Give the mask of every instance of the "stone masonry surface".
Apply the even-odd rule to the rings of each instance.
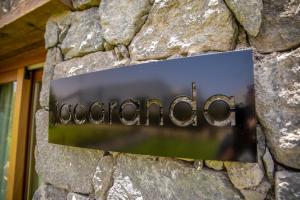
[[[40,200],[61,199],[76,200],[135,199],[133,200],[188,199],[238,199],[255,200],[272,199],[287,200],[300,200],[300,0],[134,0],[72,0],[74,11],[50,17],[46,26],[45,45],[48,51],[43,76],[43,83],[40,99],[41,109],[36,112],[36,133],[37,143],[35,151],[36,170],[44,182],[36,192],[33,199]],[[50,80],[96,71],[128,65],[182,57],[209,52],[234,50],[244,48],[252,48],[254,52],[254,74],[256,94],[256,111],[258,119],[258,163],[238,163],[214,161],[193,161],[118,153],[114,153],[56,145],[48,143],[48,120],[49,88]]]

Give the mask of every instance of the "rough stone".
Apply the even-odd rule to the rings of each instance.
[[[107,0],[102,0],[99,8],[101,21],[101,25],[103,30],[103,36],[107,42],[113,45],[123,44],[124,45],[128,45],[144,23],[147,17],[149,11],[151,7],[150,0],[113,0],[115,1]]]
[[[263,200],[267,199],[269,191],[271,187],[271,184],[264,178],[261,183],[257,186],[250,188],[246,189],[242,189],[240,190],[243,195],[245,199],[246,200]]]
[[[196,162],[195,160],[193,164],[197,171],[198,170],[202,170],[204,165],[204,164],[202,160],[196,160]]]
[[[118,61],[118,59],[114,52],[115,51],[109,51],[105,52],[98,52],[90,54],[87,55],[80,58],[74,58],[70,60],[62,62],[55,67],[53,79],[55,79],[67,77],[96,71],[113,68],[124,64],[124,61]]]
[[[88,194],[93,191],[92,180],[97,164],[99,160],[103,155],[103,151],[85,149],[65,146],[52,144],[48,143],[48,125],[49,115],[48,111],[41,109],[36,112],[36,136],[37,144],[35,149],[36,167],[36,171],[42,179],[46,182],[61,188],[67,189],[67,190],[84,194]]]
[[[118,45],[114,48],[115,52],[116,56],[117,56],[118,60],[127,59],[129,59],[129,54],[128,50],[125,45]]]
[[[11,3],[12,2],[4,1],[0,1],[0,15],[2,16],[9,12],[10,11]]]
[[[162,59],[175,54],[185,54],[196,52],[219,51],[223,51],[232,50],[235,46],[237,31],[237,27],[235,23],[234,18],[224,2],[221,0],[205,0],[201,1],[179,0],[161,0],[159,1],[155,1],[145,24],[139,32],[134,38],[129,47],[131,58],[135,60]]]
[[[244,189],[254,187],[259,185],[263,179],[264,177],[264,173],[261,167],[256,163],[248,163],[228,162],[224,162],[225,167],[228,173],[229,178],[236,188],[240,189]]]
[[[35,192],[33,198],[33,200],[66,200],[68,192],[66,190],[54,187],[52,185],[46,184],[42,184]]]
[[[46,28],[44,36],[45,40],[45,48],[48,49],[48,48],[56,46],[58,42],[59,29],[57,24],[54,21],[50,20],[49,20],[46,25]]]
[[[268,55],[255,54],[255,68],[254,72],[256,91],[256,110],[259,120],[263,127],[269,149],[276,160],[284,165],[300,169],[300,119],[299,115],[300,111],[300,70],[299,66],[300,62],[300,48],[287,53],[275,53]]]
[[[236,18],[239,22],[250,35],[255,36],[258,34],[260,27],[262,19],[262,14],[263,4],[262,0],[225,0],[226,3],[231,10],[234,14]]]
[[[271,155],[268,149],[266,149],[266,151],[263,157],[263,162],[266,174],[268,178],[271,183],[274,183],[274,163]]]
[[[251,45],[255,47],[258,52],[264,53],[288,50],[292,48],[295,48],[300,45],[300,17],[299,0],[282,0],[278,1],[268,0],[263,0],[263,5],[262,20],[261,27],[259,33],[256,37],[249,37]]]
[[[184,56],[179,54],[175,54],[167,58],[167,60],[181,58],[185,57]]]
[[[266,197],[271,187],[271,185],[264,176],[264,173],[263,168],[260,163],[248,163],[228,162],[224,162],[225,167],[228,173],[228,175],[231,181],[236,188],[238,188],[243,195],[246,200],[264,200]]]
[[[257,125],[256,129],[257,137],[257,154],[258,162],[261,162],[262,157],[263,157],[266,151],[266,141],[265,136],[262,129],[260,125]],[[263,163],[259,163],[261,164]]]
[[[107,199],[177,199],[242,199],[239,192],[233,187],[225,173],[205,169],[198,171],[190,164],[185,163],[181,161],[176,161],[169,159],[161,159],[157,160],[152,157],[137,156],[131,155],[120,154],[116,159],[115,169],[113,173],[113,183],[107,193]]]
[[[60,30],[59,38],[58,36],[59,43],[63,43],[62,42],[65,38],[67,34],[70,27],[70,25],[65,25],[67,26],[63,26],[61,32]]]
[[[89,196],[79,194],[70,192],[67,196],[66,200],[91,200],[91,198],[89,198]]]
[[[268,193],[265,199],[266,200],[275,200],[275,196],[274,187],[271,187],[271,188]]]
[[[238,25],[238,33],[239,31],[238,35],[236,43],[237,43],[236,46],[236,50],[239,49],[243,49],[250,48],[250,46],[248,42],[246,30],[245,32],[244,28],[240,25]]]
[[[243,195],[245,199],[246,200],[265,200],[265,198],[266,196],[260,193],[251,191],[252,190],[241,190],[241,192]]]
[[[287,170],[287,168],[281,164],[277,162],[276,164],[275,162],[275,171],[282,171]]]
[[[51,16],[48,21],[51,21],[56,23],[60,31],[60,35],[61,33],[61,32],[66,26],[69,27],[70,27],[75,18],[76,12],[67,11]]]
[[[94,52],[99,51],[104,49],[103,45],[104,41],[102,36],[101,29],[99,13],[97,8],[91,8],[84,11],[78,11],[73,13],[73,19],[70,27],[61,45],[61,49],[65,59],[70,59],[70,58],[82,56]]]
[[[134,60],[130,60],[130,63],[128,64],[134,65],[146,63],[156,62],[160,60],[150,60],[140,61]]]
[[[280,172],[276,172],[275,179],[275,196],[277,200],[299,200],[300,198],[300,173],[298,172],[282,171],[278,171]]]
[[[53,76],[54,70],[55,65],[63,61],[62,55],[60,49],[56,47],[52,48],[49,48],[47,52],[45,65],[43,71],[42,86],[40,94],[40,105],[43,107],[48,107],[49,105],[49,96],[50,82]]]
[[[106,41],[104,41],[104,47],[105,51],[109,51],[114,49],[114,46],[110,44]]]
[[[72,0],[72,4],[74,9],[79,10],[83,10],[93,7],[98,7],[100,3],[101,0]]]
[[[106,194],[109,188],[112,184],[112,175],[114,170],[114,166],[115,162],[113,156],[105,156],[101,158],[96,168],[96,171],[93,178],[93,183],[94,187],[95,195],[97,198],[97,200],[105,200],[106,198]]]
[[[53,47],[57,45],[62,42],[63,37],[61,36],[65,36],[67,31],[71,24],[73,19],[74,13],[69,11],[65,11],[65,12],[51,16],[47,22],[46,27],[44,38],[45,38],[45,47],[48,48]]]
[[[205,165],[209,168],[216,170],[222,170],[224,169],[224,165],[222,161],[205,160]]]

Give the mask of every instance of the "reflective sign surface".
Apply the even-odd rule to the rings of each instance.
[[[112,151],[161,156],[199,159],[256,162],[256,123],[254,101],[253,63],[251,50],[239,51],[204,55],[135,65],[80,75],[51,81],[50,106],[49,142],[58,144]]]

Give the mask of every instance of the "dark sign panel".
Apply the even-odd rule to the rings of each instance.
[[[51,81],[50,111],[49,142],[59,144],[121,152],[159,156],[178,157],[185,158],[252,162],[256,162],[256,124],[254,100],[253,64],[251,50],[239,51],[204,55],[149,63],[90,73],[62,79]]]

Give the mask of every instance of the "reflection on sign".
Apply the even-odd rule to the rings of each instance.
[[[91,73],[53,81],[51,83],[50,110],[49,142],[59,144],[131,153],[199,159],[208,159],[252,162],[256,162],[256,125],[254,103],[253,72],[252,54],[250,50],[205,55],[137,65]]]

